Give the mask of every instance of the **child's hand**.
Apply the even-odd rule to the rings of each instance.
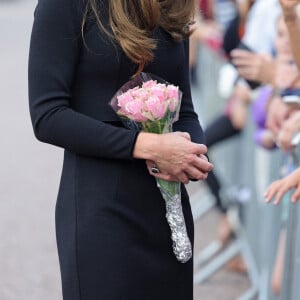
[[[275,197],[274,203],[275,205],[279,204],[281,200],[285,193],[289,191],[290,189],[294,188],[296,189],[294,193],[292,195],[291,200],[294,204],[300,197],[300,168],[296,169],[296,170],[286,177],[282,179],[276,181],[270,184],[270,185],[267,189],[264,195],[266,200],[266,202],[270,203],[273,197]]]

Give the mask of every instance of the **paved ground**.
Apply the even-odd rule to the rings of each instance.
[[[0,270],[0,300],[61,300],[61,293],[59,279],[59,269],[56,251],[54,227],[54,208],[60,172],[62,156],[61,150],[39,143],[34,139],[29,118],[27,99],[27,61],[29,38],[35,1],[29,0],[0,0],[0,89],[1,93],[0,130],[1,145],[0,156]],[[195,287],[195,300],[233,300],[249,286],[247,278],[222,270],[212,277],[208,282],[203,285]],[[215,229],[218,215],[212,211],[196,223],[196,252],[203,248],[215,235]]]
[[[234,300],[246,292],[250,287],[250,283],[246,275],[231,272],[225,267],[222,268],[201,285],[194,285],[194,300]],[[217,230],[217,226],[219,221],[220,215],[215,209],[211,209],[199,218],[195,219],[195,261],[197,260],[197,256],[214,241],[216,240]],[[196,215],[197,207],[199,212],[199,207],[197,202],[201,201],[206,201],[207,197],[207,192],[206,188],[198,183],[191,183],[188,187],[190,194],[194,215]],[[195,274],[202,271],[203,268],[195,266]]]

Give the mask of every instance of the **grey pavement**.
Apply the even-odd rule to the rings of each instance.
[[[62,152],[54,147],[37,142],[33,136],[29,116],[27,94],[27,62],[29,39],[35,2],[28,0],[17,0],[0,2],[0,87],[1,92],[0,129],[1,144],[0,157],[0,274],[0,300],[48,300],[61,299],[60,293],[58,261],[56,252],[54,222],[54,213],[55,201],[61,165]]]
[[[0,128],[1,147],[0,152],[0,276],[0,300],[62,300],[61,294],[59,268],[55,240],[54,212],[62,161],[62,150],[36,141],[33,135],[29,117],[27,91],[27,61],[30,32],[33,18],[33,12],[36,2],[31,0],[0,1],[0,89],[1,93]],[[214,276],[204,285],[195,287],[195,300],[229,300],[233,299],[248,287],[247,278],[232,274],[224,269]],[[196,252],[214,237],[216,224],[218,217],[213,211],[204,218],[196,222]]]

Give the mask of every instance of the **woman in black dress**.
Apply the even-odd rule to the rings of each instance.
[[[188,40],[186,36],[187,26],[193,12],[193,0],[40,0],[36,10],[31,40],[29,64],[29,87],[30,109],[35,135],[41,141],[65,148],[64,161],[56,208],[57,241],[62,279],[63,295],[65,300],[150,300],[168,299],[193,300],[193,261],[183,264],[177,261],[173,253],[169,227],[165,217],[165,203],[156,185],[155,176],[163,179],[188,183],[189,179],[204,179],[212,167],[205,157],[206,148],[203,144],[203,134],[191,102],[188,71]],[[183,97],[179,120],[174,127],[176,133],[158,135],[125,129],[108,104],[115,92],[136,73],[143,69],[179,86],[183,93]],[[182,203],[189,236],[193,242],[193,222],[187,192],[182,187]],[[157,175],[151,172],[151,165],[154,161],[160,171]]]

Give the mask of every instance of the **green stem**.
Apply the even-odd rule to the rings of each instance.
[[[157,121],[158,125],[158,133],[162,134],[160,133],[162,133],[161,122],[162,121]]]
[[[168,198],[170,198],[180,193],[180,183],[178,182],[168,181],[161,179],[157,179],[158,183],[159,183],[160,187],[168,196]]]

